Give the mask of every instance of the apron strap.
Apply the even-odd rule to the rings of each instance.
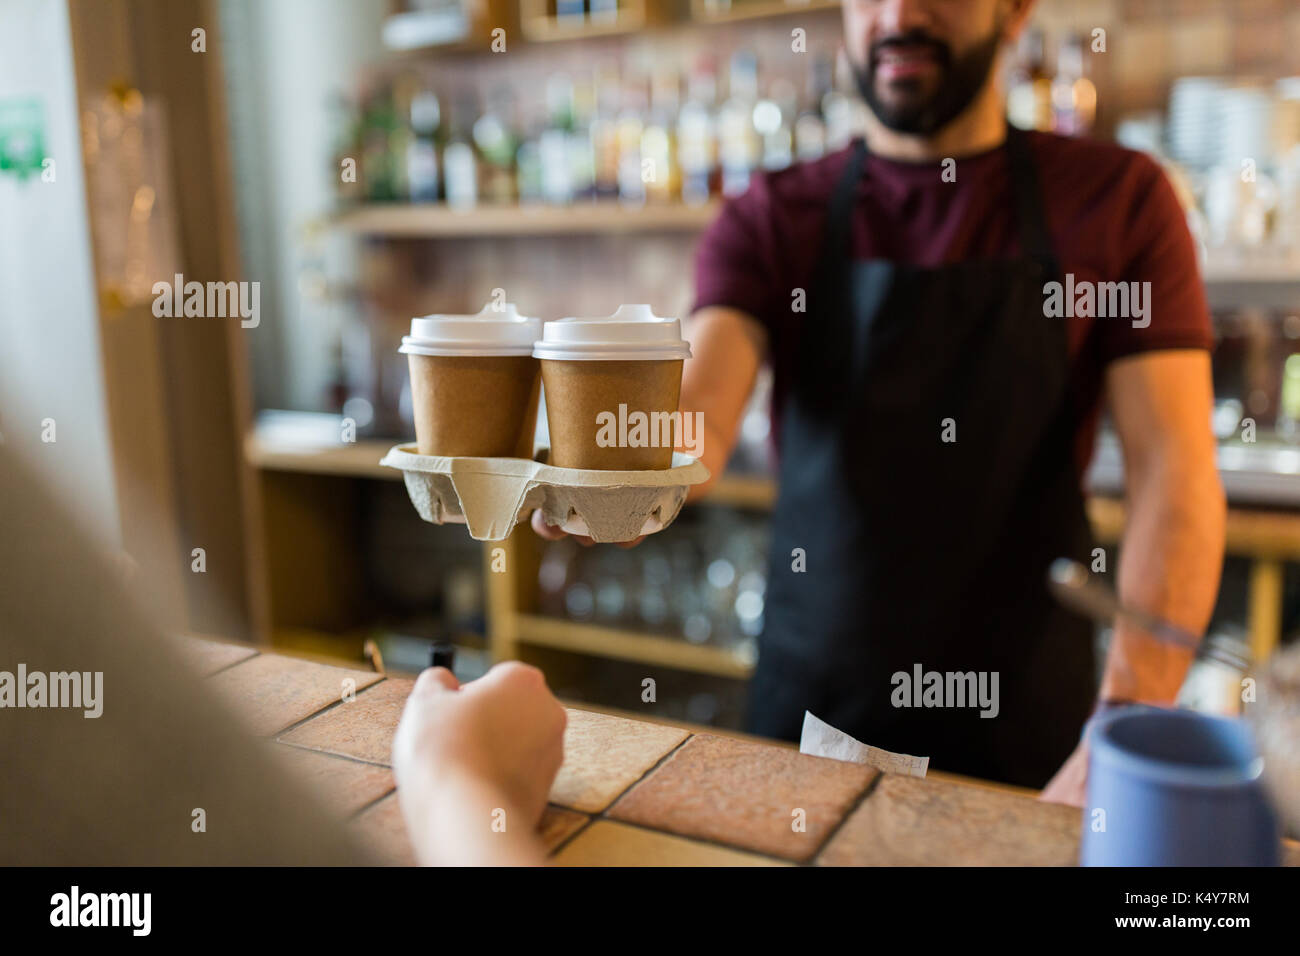
[[[852,376],[854,359],[853,324],[847,319],[852,301],[852,275],[851,232],[858,187],[865,169],[867,150],[862,139],[854,139],[846,165],[835,185],[828,202],[822,251],[813,274],[810,298],[817,297],[812,309],[820,321],[809,322],[801,331],[795,369],[795,375],[809,412],[823,418],[832,417],[846,383]]]
[[[1016,206],[1023,254],[1039,262],[1047,275],[1055,277],[1060,274],[1046,221],[1036,165],[1033,160],[1027,134],[1018,128],[1008,124],[1006,144],[1011,184]]]
[[[852,214],[856,206],[857,190],[865,169],[868,152],[865,142],[862,138],[856,138],[852,141],[848,161],[831,194],[828,210],[822,260],[825,273],[823,279],[837,278],[842,280],[847,274],[847,268],[852,259],[851,248]],[[825,288],[847,289],[842,282]]]

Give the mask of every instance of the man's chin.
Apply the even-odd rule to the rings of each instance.
[[[923,131],[924,119],[928,113],[928,102],[923,98],[909,99],[881,100],[869,104],[874,115],[884,126],[899,132],[918,133]]]

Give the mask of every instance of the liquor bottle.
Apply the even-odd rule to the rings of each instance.
[[[383,90],[370,97],[365,108],[362,124],[361,176],[364,183],[365,199],[370,202],[394,201],[400,198],[398,191],[398,178],[395,174],[391,138],[397,125],[390,90]]]
[[[1086,63],[1085,40],[1080,34],[1072,33],[1064,39],[1058,53],[1057,77],[1052,81],[1051,94],[1054,131],[1066,135],[1078,136],[1087,134],[1091,129],[1095,120],[1097,104],[1097,90],[1093,83],[1086,75]]]
[[[1044,31],[1036,28],[1026,32],[1022,41],[1018,66],[1013,72],[1007,98],[1007,118],[1014,125],[1022,129],[1043,131],[1052,129],[1052,82],[1045,65],[1046,43]]]
[[[450,125],[451,129],[449,140],[443,152],[443,165],[445,197],[449,206],[461,209],[473,207],[478,203],[479,191],[478,160],[466,129],[468,118],[472,113],[468,103],[463,102],[458,105]]]
[[[618,152],[618,194],[621,202],[634,205],[644,203],[646,196],[646,185],[643,175],[641,140],[644,129],[644,118],[648,107],[644,77],[624,82],[622,94],[622,108],[618,116],[615,134]]]
[[[410,123],[412,101],[419,90],[419,81],[412,74],[402,74],[394,80],[392,90],[392,114],[388,148],[393,195],[395,199],[409,200],[411,196],[408,166],[411,146],[415,138]]]
[[[584,0],[556,0],[555,6],[556,12],[555,16],[557,23],[566,26],[581,26],[585,18]]]
[[[582,0],[555,0],[555,22],[565,26],[581,26],[586,17],[586,10],[582,4]]]
[[[715,107],[716,99],[716,81],[712,63],[702,57],[690,74],[687,99],[678,114],[677,131],[682,202],[691,205],[698,205],[707,202],[715,188],[717,156]]]
[[[562,74],[555,74],[547,79],[546,90],[548,122],[539,139],[539,157],[541,166],[542,195],[546,202],[557,204],[567,204],[573,200],[573,187],[571,173],[570,141],[573,125],[573,86],[570,78]]]
[[[1294,442],[1300,437],[1300,353],[1292,353],[1284,362],[1279,408],[1276,420],[1276,430],[1285,441]]]
[[[412,135],[407,148],[406,176],[408,184],[409,197],[412,202],[433,202],[439,198],[439,174],[436,136],[441,117],[440,105],[436,94],[431,90],[422,90],[412,97],[410,105],[410,124]]]
[[[842,47],[837,53],[832,78],[832,85],[822,99],[822,113],[826,122],[826,148],[828,152],[836,151],[845,147],[855,135],[861,132],[864,126],[864,112],[870,111],[858,95],[845,95],[841,88],[852,84],[852,68]]]
[[[588,16],[591,23],[596,24],[612,24],[618,20],[618,0],[588,0]]]
[[[794,125],[795,155],[798,160],[806,162],[821,158],[827,152],[827,126],[823,108],[824,99],[833,87],[833,62],[828,55],[820,54],[812,59],[805,108],[799,113]]]
[[[679,108],[679,75],[674,71],[662,70],[656,73],[652,82],[651,109],[641,137],[641,158],[646,194],[650,201],[665,202],[677,199],[680,193],[680,177],[677,148],[676,120]]]
[[[754,128],[761,138],[762,148],[761,165],[764,170],[779,170],[788,167],[793,161],[794,152],[793,119],[796,101],[795,89],[787,80],[777,79],[770,85],[768,95],[757,102],[754,107],[752,117]]]
[[[735,196],[745,191],[748,187],[751,174],[759,164],[761,156],[761,142],[753,124],[753,110],[757,100],[758,88],[757,60],[753,53],[742,51],[733,55],[730,66],[728,98],[718,112],[719,157],[722,174],[722,193],[727,196]]]
[[[581,75],[574,81],[573,90],[572,124],[569,134],[569,158],[571,189],[574,199],[591,199],[595,197],[595,156],[591,134],[591,126],[596,112],[596,89],[593,77],[589,74]]]
[[[483,200],[490,203],[509,204],[516,200],[514,163],[517,145],[512,125],[512,103],[510,91],[503,86],[488,97],[487,107],[474,123],[472,130],[473,141],[482,159],[480,193]]]
[[[622,87],[618,72],[608,67],[601,67],[596,73],[596,109],[589,128],[589,133],[593,155],[595,193],[600,198],[616,198],[619,194],[619,161],[618,118],[621,105]]]
[[[516,155],[516,175],[518,200],[521,205],[538,203],[544,201],[542,164],[540,146],[540,141],[545,129],[535,126],[523,138],[518,147]]]

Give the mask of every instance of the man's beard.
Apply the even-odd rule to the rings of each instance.
[[[950,48],[922,31],[916,30],[888,39],[871,47],[865,66],[853,65],[853,73],[860,93],[877,119],[886,127],[899,133],[928,136],[943,128],[966,109],[985,85],[996,58],[1000,42],[1000,31],[995,29],[988,38],[954,61]],[[896,42],[928,45],[937,55],[940,74],[937,89],[927,97],[922,98],[918,89],[893,104],[882,101],[874,82],[881,49]],[[895,81],[895,89],[920,86],[915,78]]]

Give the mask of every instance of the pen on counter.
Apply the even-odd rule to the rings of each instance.
[[[430,646],[428,667],[443,667],[454,673],[455,645],[448,642],[435,642]]]
[[[1199,637],[1165,619],[1123,604],[1111,589],[1091,576],[1084,565],[1066,558],[1058,558],[1050,566],[1048,578],[1050,590],[1062,604],[1104,625],[1112,625],[1121,620],[1126,620],[1161,642],[1182,647],[1239,670],[1248,669],[1250,661],[1216,644],[1204,644]]]

